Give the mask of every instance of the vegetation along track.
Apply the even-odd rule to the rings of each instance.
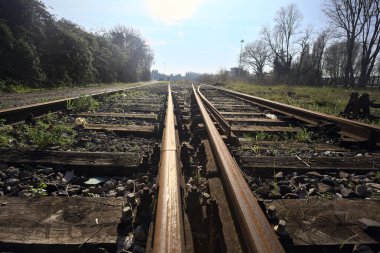
[[[110,94],[66,100],[56,107],[54,102],[38,106],[38,110],[32,106],[3,114],[0,135],[1,150],[0,155],[0,247],[1,251],[20,252],[108,252],[250,252],[351,252],[355,249],[379,251],[379,213],[380,183],[377,129],[362,124],[298,109],[210,86],[178,84],[151,84]]]

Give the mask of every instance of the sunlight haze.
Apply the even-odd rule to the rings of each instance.
[[[326,18],[322,11],[322,0],[285,0],[249,1],[243,0],[237,1],[215,0],[146,0],[142,1],[122,0],[83,0],[79,1],[73,0],[43,0],[48,9],[59,18],[63,18],[73,21],[91,32],[97,32],[120,24],[139,29],[147,44],[152,47],[155,56],[153,68],[168,74],[184,73],[188,71],[216,73],[221,68],[227,69],[238,66],[240,47],[240,42],[243,38],[246,43],[252,41],[260,37],[260,33],[264,25],[273,24],[274,17],[279,8],[294,2],[302,12],[303,18],[302,26],[306,27],[311,25],[317,31],[327,23]]]

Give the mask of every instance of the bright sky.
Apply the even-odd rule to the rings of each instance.
[[[327,21],[322,11],[322,4],[324,0],[194,0],[66,0],[42,0],[51,12],[59,18],[63,17],[76,23],[88,30],[94,32],[120,24],[138,29],[154,51],[155,57],[155,62],[152,69],[156,69],[167,74],[173,73],[179,73],[183,74],[188,71],[214,73],[223,68],[227,69],[237,66],[240,50],[240,42],[243,38],[247,42],[257,39],[264,25],[272,24],[276,11],[281,7],[294,2],[303,14],[303,26],[311,25],[317,30],[326,25]]]

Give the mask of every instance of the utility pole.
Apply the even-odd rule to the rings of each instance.
[[[241,71],[241,67],[242,55],[242,48],[244,41],[243,39],[240,41],[241,45],[240,58],[239,63],[238,78],[240,78]]]

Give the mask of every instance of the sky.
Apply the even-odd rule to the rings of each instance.
[[[302,26],[311,26],[317,31],[328,24],[326,18],[322,11],[323,0],[188,0],[63,0],[42,0],[50,12],[58,18],[63,18],[73,21],[91,32],[101,31],[121,24],[139,30],[143,37],[153,50],[155,57],[153,68],[164,74],[184,74],[189,71],[203,73],[215,73],[221,69],[228,69],[238,66],[241,41],[250,42],[260,37],[260,32],[264,25],[273,25],[275,15],[278,9],[291,3],[295,3],[303,15]]]

